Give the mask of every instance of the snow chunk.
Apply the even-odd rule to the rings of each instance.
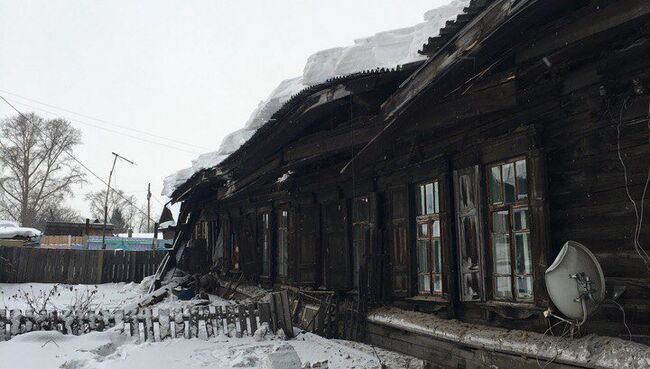
[[[11,239],[17,237],[26,237],[28,238],[41,236],[41,231],[34,228],[24,227],[20,227],[14,222],[4,222],[0,227],[0,239]]]
[[[318,52],[309,57],[304,68],[302,76],[282,81],[273,91],[266,100],[261,102],[253,112],[243,128],[226,136],[217,151],[202,154],[192,162],[192,166],[172,174],[164,179],[162,195],[169,196],[196,173],[217,166],[249,140],[258,129],[268,122],[275,113],[292,97],[308,86],[314,86],[335,77],[348,75],[367,70],[395,67],[426,59],[418,52],[429,38],[439,34],[439,29],[445,26],[446,21],[452,19],[469,4],[469,0],[455,0],[447,5],[428,11],[424,14],[424,21],[414,26],[378,33],[372,36],[355,40],[352,46],[334,48]]]
[[[261,364],[261,369],[301,369],[301,361],[295,349],[291,345],[284,343],[274,348],[273,352],[269,353],[267,357],[265,357]]]

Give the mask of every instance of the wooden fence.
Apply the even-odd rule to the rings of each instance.
[[[252,335],[266,322],[270,334],[282,330],[288,338],[293,337],[288,301],[286,292],[271,293],[270,302],[216,306],[210,305],[206,306],[180,307],[172,309],[142,308],[128,311],[120,310],[111,311],[101,310],[81,312],[68,310],[37,313],[33,311],[10,310],[0,310],[0,341],[8,340],[17,335],[35,331],[57,331],[67,334],[79,335],[94,331],[102,331],[115,327],[132,336],[136,336],[146,341],[161,341],[167,338],[207,338],[217,336],[239,337]]]
[[[46,235],[41,238],[41,247],[48,248],[71,248],[73,244],[80,245],[87,245],[87,237],[83,236],[57,235]]]
[[[0,283],[23,283],[27,282],[44,283],[93,284],[116,282],[140,282],[144,277],[154,274],[158,265],[165,255],[165,251],[136,251],[91,250],[53,249],[22,247],[15,247],[1,246],[0,251]]]
[[[69,311],[57,311],[38,313],[15,310],[8,311],[0,310],[0,341],[7,340],[17,335],[40,330],[58,331],[67,334],[81,335],[93,331],[102,331],[115,327],[132,336],[137,336],[146,341],[160,341],[166,338],[208,338],[214,336],[240,337],[246,335],[251,335],[264,323],[268,324],[269,330],[276,332],[278,328],[278,320],[273,313],[269,302],[245,305],[209,306],[188,308],[166,309],[146,308],[130,313],[119,310],[114,312],[102,311],[95,311],[82,313]]]

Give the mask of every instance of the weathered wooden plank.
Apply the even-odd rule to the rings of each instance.
[[[371,125],[358,127],[352,130],[346,130],[339,132],[333,132],[327,137],[321,139],[315,142],[298,143],[286,148],[284,152],[284,159],[289,162],[298,160],[313,156],[326,155],[336,153],[367,142],[378,133],[384,124],[373,124]]]
[[[244,335],[249,331],[247,324],[246,315],[246,310],[244,306],[239,304],[236,308],[239,325],[240,329],[239,330],[243,336]]]
[[[248,316],[250,324],[250,334],[253,335],[257,329],[257,321],[258,311],[255,304],[251,302],[251,304],[247,306]]]
[[[260,302],[258,304],[260,320],[260,324],[265,323],[267,323],[268,327],[274,332],[275,332],[275,328],[271,316],[271,304],[266,302]]]
[[[610,29],[650,16],[650,3],[644,0],[621,0],[605,5],[585,7],[584,11],[576,13],[569,23],[565,17],[551,26],[542,34],[550,36],[540,40],[536,40],[533,46],[518,55],[517,62],[540,58],[553,51],[567,46],[595,35],[610,34],[615,35]]]

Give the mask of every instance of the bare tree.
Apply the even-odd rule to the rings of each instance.
[[[40,229],[44,229],[47,221],[54,222],[81,222],[84,220],[78,211],[70,207],[64,206],[54,203],[44,206],[43,210],[38,214],[35,222],[36,228]]]
[[[49,204],[60,203],[70,194],[73,185],[84,182],[84,174],[69,154],[73,148],[81,143],[81,131],[74,128],[68,121],[61,119],[46,120],[33,113],[19,115],[5,119],[0,124],[0,211],[27,226],[33,226],[39,214]]]
[[[137,225],[137,217],[141,210],[139,208],[137,204],[137,200],[135,196],[125,194],[122,190],[116,189],[111,189],[108,202],[108,214],[113,215],[117,209],[118,210],[123,220],[123,224],[128,228],[134,229]],[[86,194],[85,198],[89,204],[92,217],[102,220],[104,216],[104,206],[106,194],[106,189]]]

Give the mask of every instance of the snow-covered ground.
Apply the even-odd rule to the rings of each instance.
[[[146,286],[135,283],[113,283],[94,285],[70,285],[60,284],[26,283],[12,284],[0,283],[0,308],[28,310],[30,304],[41,306],[45,303],[45,299],[49,297],[46,308],[60,310],[66,309],[74,305],[76,301],[92,294],[92,306],[104,309],[117,309],[129,302],[135,300],[146,292]]]
[[[208,340],[196,339],[169,339],[162,342],[143,342],[139,339],[121,333],[116,328],[103,332],[94,332],[80,336],[64,335],[58,332],[48,331],[33,332],[20,335],[6,342],[0,342],[0,369],[31,369],[134,368],[177,369],[212,368],[218,369],[237,368],[282,369],[270,366],[271,357],[278,356],[288,358],[296,354],[303,367],[309,363],[328,362],[329,368],[352,369],[380,368],[380,361],[392,368],[421,368],[420,360],[357,343],[338,340],[330,340],[305,332],[298,333],[294,339],[284,341],[270,334],[261,339],[249,336],[234,338],[223,336],[212,337]],[[118,308],[141,297],[146,292],[147,280],[140,284],[132,283],[119,283],[96,285],[57,285],[55,294],[51,296],[48,306],[65,309],[80,296],[95,290],[94,306],[110,309]],[[30,305],[25,301],[24,292],[35,295],[44,294],[49,295],[55,284],[0,284],[2,308],[15,309],[26,309]],[[161,308],[193,303],[169,298],[155,306]],[[211,303],[218,305],[233,303],[211,295]]]

